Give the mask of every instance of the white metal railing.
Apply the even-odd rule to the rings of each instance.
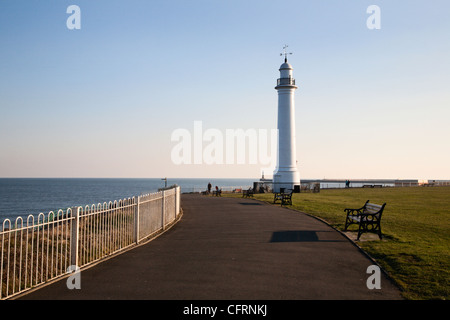
[[[174,188],[140,196],[91,206],[70,208],[66,210],[59,210],[56,214],[52,211],[45,215],[41,212],[36,219],[33,215],[29,215],[25,224],[22,217],[16,218],[13,224],[9,218],[3,221],[0,232],[0,299],[6,299],[51,280],[64,275],[73,270],[68,267],[75,266],[81,268],[134,245],[162,231],[179,218],[180,210],[180,186]]]

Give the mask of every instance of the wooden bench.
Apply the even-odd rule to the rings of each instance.
[[[274,199],[273,201],[274,205],[277,201],[281,201],[282,199],[282,193],[276,192],[274,192]]]
[[[377,233],[381,241],[382,238],[381,227],[381,220],[382,214],[386,204],[380,205],[369,203],[368,199],[365,204],[361,208],[355,209],[351,209],[347,208],[343,210],[347,213],[344,232],[348,230],[346,229],[352,224],[359,224],[357,240],[359,240],[362,233],[367,232],[373,232]]]
[[[282,192],[274,193],[274,200],[273,202],[274,204],[278,201],[282,202],[281,203],[281,205],[292,205],[292,197],[293,189],[290,193],[286,193]]]
[[[246,190],[241,191],[243,192],[243,196],[241,197],[253,197],[254,193],[254,192],[252,188],[250,188]]]
[[[214,196],[221,196],[222,190],[220,189],[218,190],[214,190],[213,193]]]
[[[292,205],[292,197],[293,191],[289,192],[291,193],[284,193],[282,194],[282,198],[281,205],[285,205],[284,204],[288,205]]]

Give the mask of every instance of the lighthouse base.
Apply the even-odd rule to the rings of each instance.
[[[279,170],[274,172],[273,179],[273,192],[282,192],[284,189],[284,192],[290,192],[294,190],[300,190],[300,176],[298,171],[294,169],[295,170]]]

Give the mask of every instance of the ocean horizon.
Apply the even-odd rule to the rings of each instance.
[[[36,215],[42,213],[46,214],[51,211],[55,212],[60,209],[65,209],[76,206],[89,206],[101,203],[129,198],[158,191],[158,189],[174,185],[181,186],[181,193],[198,192],[205,191],[209,182],[214,190],[216,186],[224,191],[230,191],[241,188],[246,189],[254,186],[254,182],[258,182],[261,178],[167,178],[167,182],[161,178],[24,178],[0,178],[0,224],[5,218],[14,219],[19,216],[26,218],[29,214]],[[315,181],[319,181],[321,189],[344,188],[345,184],[344,180],[302,179],[302,183],[308,184]],[[380,184],[387,188],[395,186],[395,180],[389,179],[368,179],[366,180],[352,180],[350,187],[361,187],[368,182]],[[402,180],[406,182],[419,180]]]
[[[0,178],[0,224],[5,218],[14,219],[19,216],[24,218],[31,214],[37,216],[41,212],[45,214],[49,212],[76,206],[84,206],[129,198],[143,194],[155,192],[160,188],[167,186],[177,185],[181,187],[181,192],[198,192],[206,190],[209,182],[215,189],[215,185],[224,190],[232,190],[232,188],[247,188],[253,186],[253,182],[258,181],[258,178],[230,178],[167,178],[167,182],[160,178]]]

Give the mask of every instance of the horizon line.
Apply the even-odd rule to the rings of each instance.
[[[172,179],[247,179],[245,180],[255,179],[259,180],[263,177],[254,178],[256,177],[160,177],[98,177],[46,177],[43,176],[39,177],[0,177],[0,179],[159,179],[163,181],[165,179],[169,180]],[[413,178],[301,178],[300,181],[305,180],[329,181],[352,180],[362,180],[360,181],[369,180],[416,180],[420,181],[427,180],[450,180],[450,179],[440,178],[429,178],[425,179]],[[271,180],[273,178],[269,177],[263,179],[267,180]]]

